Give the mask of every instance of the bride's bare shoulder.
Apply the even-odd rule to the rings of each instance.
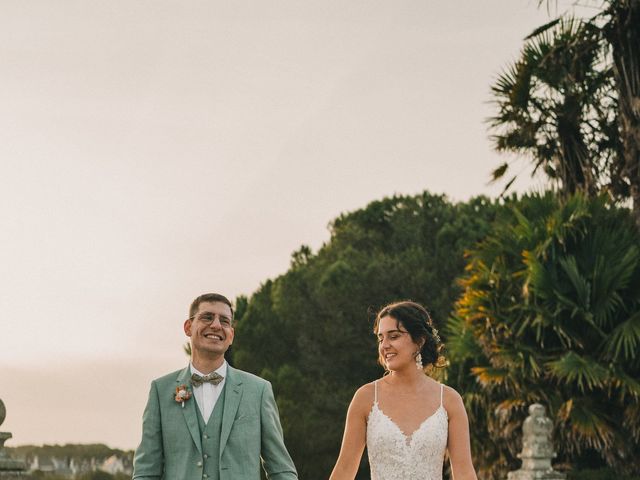
[[[368,414],[373,404],[375,396],[375,382],[370,382],[360,387],[355,393],[353,399],[351,403],[351,408],[357,409],[359,411]]]
[[[465,413],[464,401],[459,393],[453,388],[445,385],[443,395],[443,405],[449,414],[449,415],[456,414]]]
[[[365,400],[371,403],[374,401],[375,393],[375,382],[371,382],[362,386],[355,392],[354,396],[354,400]]]
[[[447,385],[443,385],[444,390],[443,394],[444,398],[443,397],[444,402],[455,402],[457,403],[463,400],[461,396],[454,388]]]

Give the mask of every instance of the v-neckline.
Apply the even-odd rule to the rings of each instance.
[[[425,418],[413,432],[409,436],[404,432],[397,423],[380,408],[377,401],[375,401],[372,408],[376,408],[380,414],[388,420],[397,430],[404,438],[407,446],[411,445],[414,436],[417,432],[421,430],[424,425],[432,418],[442,409],[444,409],[443,405],[438,406],[438,407],[432,414]]]

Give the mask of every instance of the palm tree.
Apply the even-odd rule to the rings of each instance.
[[[613,77],[610,68],[603,68],[597,32],[574,19],[555,21],[530,37],[523,49],[519,60],[500,75],[492,89],[499,113],[490,120],[495,133],[493,137],[498,151],[514,151],[529,154],[534,163],[534,172],[540,170],[557,182],[564,192],[571,194],[581,190],[592,196],[600,190],[604,170],[615,152],[611,134],[615,135],[615,110],[616,99],[613,95]],[[506,162],[494,172],[494,179],[505,174],[509,166]]]
[[[628,187],[633,203],[636,223],[640,229],[640,0],[607,0],[606,6],[601,15],[605,22],[602,28],[604,44],[610,48],[619,108],[619,129],[622,148],[622,154],[616,169],[628,183]]]
[[[555,423],[555,444],[559,450],[559,460],[576,468],[607,465],[621,472],[640,468],[640,243],[640,237],[628,212],[611,206],[601,197],[589,201],[584,195],[574,195],[561,202],[549,192],[544,197],[533,196],[514,203],[511,212],[470,255],[466,273],[461,282],[465,290],[449,323],[447,334],[452,367],[449,380],[463,391],[470,415],[480,477],[503,478],[506,470],[517,468],[516,453],[520,446],[519,433],[529,403],[538,402],[547,406]]]
[[[535,171],[541,171],[560,184],[560,190],[569,194],[579,190],[591,195],[604,191],[617,201],[632,198],[636,223],[640,229],[640,0],[607,0],[602,2],[602,10],[591,19],[579,20],[569,17],[561,17],[539,28],[528,37],[519,59],[498,78],[492,90],[499,113],[490,120],[497,149],[525,153],[533,157]],[[510,166],[506,162],[493,172],[494,179],[503,177]],[[504,189],[509,189],[512,179]]]

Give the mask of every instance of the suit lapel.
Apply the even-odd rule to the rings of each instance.
[[[227,376],[225,388],[224,407],[221,430],[220,445],[219,453],[221,457],[227,442],[237,410],[239,406],[242,395],[242,382],[233,367],[229,366],[227,368]]]
[[[176,387],[180,385],[186,385],[193,396],[187,401],[184,402],[184,407],[180,407],[189,431],[194,442],[200,454],[202,454],[201,438],[199,429],[196,409],[197,407],[195,398],[193,395],[193,387],[190,380],[190,367],[188,366],[183,370],[181,371],[176,380]]]

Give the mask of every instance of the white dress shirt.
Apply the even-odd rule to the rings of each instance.
[[[193,387],[193,392],[198,406],[206,424],[209,419],[226,381],[227,367],[226,359],[223,363],[215,372],[222,376],[223,380],[218,385],[214,385],[208,382],[204,382],[202,385]],[[191,373],[195,373],[204,377],[206,374],[197,370],[191,363],[190,367]]]

